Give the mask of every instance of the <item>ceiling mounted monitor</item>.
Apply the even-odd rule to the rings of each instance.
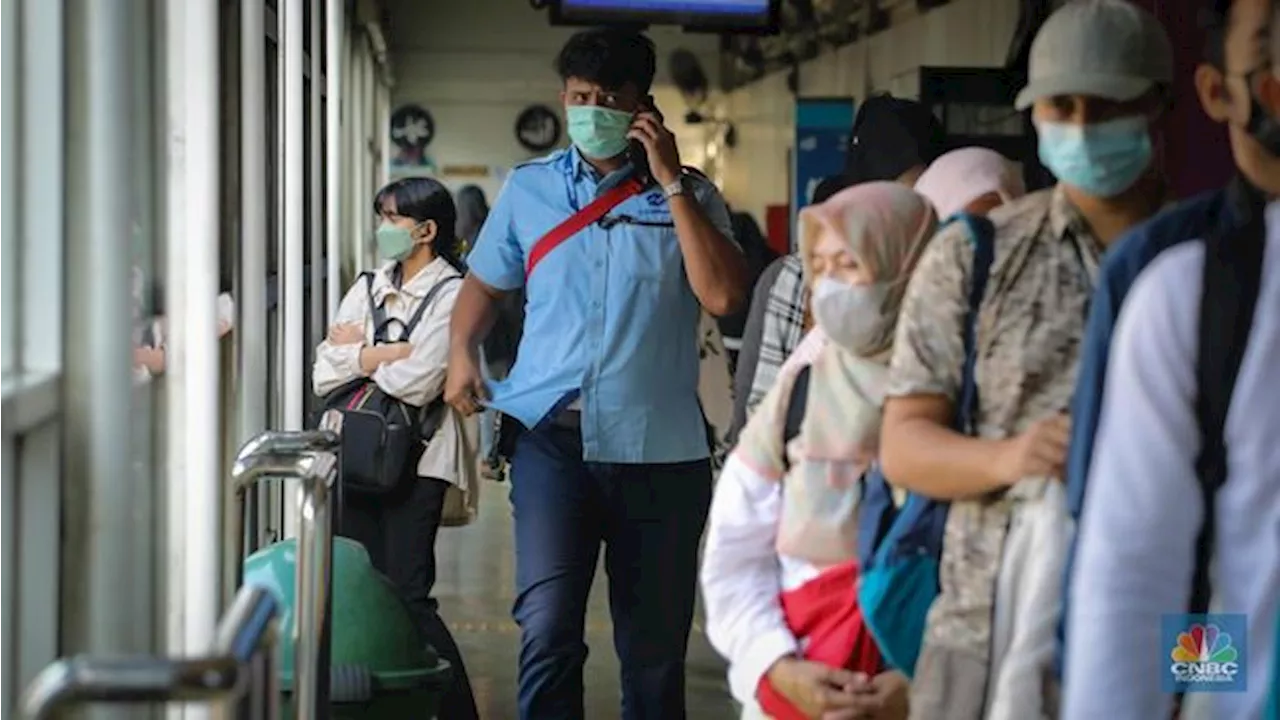
[[[682,26],[690,30],[735,33],[772,33],[777,31],[778,25],[780,0],[551,0],[549,7],[552,23],[559,25],[673,25]]]

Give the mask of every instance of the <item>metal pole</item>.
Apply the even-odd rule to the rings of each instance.
[[[218,437],[219,370],[216,321],[219,263],[220,186],[219,181],[219,3],[209,1],[169,0],[167,88],[170,105],[168,144],[170,192],[167,209],[167,309],[169,333],[168,363],[171,436],[167,451],[169,492],[175,496],[169,539],[180,548],[178,562],[168,564],[178,576],[182,587],[169,598],[182,604],[169,610],[181,613],[179,636],[170,640],[179,654],[191,655],[211,645],[220,605],[220,504],[223,489],[218,476],[220,448]],[[186,718],[197,714],[188,709]]]
[[[241,223],[238,312],[236,338],[239,384],[238,436],[241,444],[266,429],[268,422],[268,334],[266,285],[268,270],[266,131],[266,67],[265,0],[242,0],[240,12],[241,85]],[[258,492],[254,489],[249,511],[251,519],[248,532],[257,536]],[[224,594],[233,592],[237,578],[224,578]]]
[[[135,555],[136,522],[134,515],[137,487],[131,455],[133,427],[122,419],[132,404],[131,246],[134,172],[133,131],[134,122],[133,63],[134,20],[132,4],[122,7],[85,0],[71,4],[67,27],[79,30],[72,38],[72,76],[83,79],[71,86],[71,156],[76,158],[79,171],[69,174],[67,192],[69,231],[66,235],[67,271],[65,433],[66,477],[72,497],[67,550],[82,578],[70,583],[70,601],[83,623],[67,629],[67,644],[96,653],[126,653],[148,649],[135,646],[137,625],[150,619],[137,613],[148,592],[148,568]]]
[[[377,154],[378,180],[376,185],[380,188],[390,181],[390,144],[389,140],[390,96],[391,88],[383,74],[381,65],[374,65],[374,86],[377,90],[375,97],[375,131]]]
[[[347,219],[349,224],[348,237],[351,244],[347,250],[352,273],[360,273],[364,266],[361,259],[365,244],[363,219],[367,210],[364,203],[365,183],[365,98],[364,65],[361,60],[360,47],[362,41],[360,29],[352,29],[351,52],[348,56],[351,61],[351,105],[346,112],[352,124],[348,131],[347,163],[347,177],[352,179],[347,188],[351,212]]]
[[[280,0],[277,11],[282,13],[281,45],[283,52],[283,76],[281,86],[284,130],[281,139],[284,150],[283,176],[284,196],[281,211],[284,216],[282,261],[280,265],[283,338],[283,430],[301,430],[303,422],[304,304],[303,284],[304,204],[306,188],[303,161],[303,0]],[[285,535],[294,536],[297,529],[297,500],[285,500]],[[296,492],[291,487],[286,493]]]
[[[295,650],[298,670],[295,675],[296,718],[311,720],[329,717],[329,681],[330,663],[328,639],[331,623],[328,613],[331,584],[332,534],[330,492],[336,473],[336,456],[330,453],[315,453],[315,468],[302,478],[300,509],[301,519],[297,546],[298,558],[297,564],[296,620],[294,631]]]
[[[341,276],[341,253],[343,189],[343,149],[346,135],[342,109],[346,102],[342,80],[347,65],[345,41],[346,12],[344,0],[326,0],[326,108],[325,156],[326,186],[325,256],[327,272],[326,293],[326,305],[329,319],[336,317],[342,295]]]
[[[309,239],[310,257],[310,292],[308,297],[310,312],[310,336],[307,340],[307,348],[314,348],[326,334],[325,310],[326,304],[325,281],[325,181],[324,162],[326,141],[323,128],[325,115],[323,100],[324,72],[322,61],[325,34],[322,23],[322,0],[310,0],[310,151],[310,235]]]

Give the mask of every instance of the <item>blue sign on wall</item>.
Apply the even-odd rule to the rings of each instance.
[[[814,189],[824,178],[843,173],[851,129],[855,113],[855,105],[852,98],[801,98],[796,101],[796,134],[793,151],[792,194],[792,248],[795,249],[797,239],[794,235],[797,213],[811,202]]]

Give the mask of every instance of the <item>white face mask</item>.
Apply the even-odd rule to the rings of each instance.
[[[811,295],[812,313],[816,323],[832,341],[847,351],[860,355],[867,354],[881,339],[882,325],[881,311],[888,287],[881,283],[866,285],[851,285],[825,277],[817,279]]]

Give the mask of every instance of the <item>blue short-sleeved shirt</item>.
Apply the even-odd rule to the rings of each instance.
[[[699,372],[698,329],[701,310],[689,284],[668,204],[660,189],[655,187],[620,204],[607,215],[624,222],[592,224],[544,256],[525,287],[526,316],[516,364],[506,379],[491,384],[491,406],[532,427],[567,395],[580,391],[584,461],[624,463],[664,463],[703,459],[710,453],[697,392]],[[493,289],[512,290],[525,285],[525,260],[537,240],[609,188],[627,178],[628,168],[602,178],[571,148],[519,166],[511,172],[468,258],[470,272]],[[690,175],[694,195],[715,227],[732,240],[728,210],[713,184]]]

